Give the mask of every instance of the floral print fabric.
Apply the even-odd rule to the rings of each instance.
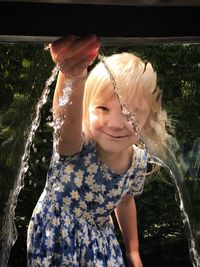
[[[76,267],[125,267],[121,250],[115,235],[112,221],[110,215],[125,194],[130,193],[134,196],[141,194],[143,188],[147,163],[147,156],[145,151],[133,145],[133,156],[132,165],[124,175],[120,175],[112,172],[105,164],[98,159],[98,153],[94,141],[91,141],[87,144],[83,144],[81,152],[73,156],[60,156],[59,160],[56,164],[52,161],[47,177],[46,185],[42,194],[35,208],[29,225],[27,242],[28,250],[27,258],[29,267],[63,267],[67,266]]]

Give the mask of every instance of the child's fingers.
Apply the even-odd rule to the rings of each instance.
[[[53,53],[57,53],[61,50],[65,48],[66,46],[70,46],[71,44],[76,38],[74,35],[68,35],[68,36],[61,38],[55,41],[51,44],[50,45],[51,50]]]
[[[77,55],[80,57],[81,56],[80,52],[86,50],[92,49],[98,47],[99,44],[100,46],[100,42],[97,40],[96,36],[88,36],[88,37],[77,39],[72,42],[61,51],[57,54],[56,59],[57,62],[60,62],[71,58]]]
[[[88,68],[88,67],[93,61],[96,57],[98,52],[98,50],[95,50],[91,52],[91,53],[86,56],[85,57],[85,58],[81,60],[76,62],[76,64],[72,66],[73,73],[75,69],[82,71],[83,71]]]
[[[62,64],[61,62],[60,69],[68,78],[77,78],[82,77],[83,74],[83,72],[84,74],[88,67],[96,57],[98,52],[98,50],[93,50],[95,51],[89,52],[91,53],[84,56],[86,57],[82,58],[77,58],[75,59],[73,58],[66,60]]]
[[[96,57],[100,46],[100,42],[95,35],[91,35],[86,37],[77,39],[75,36],[68,36],[65,38],[60,39],[53,43],[50,48],[51,54],[54,62],[59,65],[61,71],[66,77],[70,77],[81,76],[84,71],[84,74],[88,67]]]
[[[49,45],[52,58],[55,63],[59,62],[58,61],[58,57],[60,53],[61,55],[62,51],[63,51],[73,43],[76,38],[74,35],[71,35],[67,36],[67,37],[56,40],[56,41]]]
[[[74,44],[73,48],[75,52],[75,53],[79,53],[82,49],[84,49],[94,43],[98,40],[96,36],[92,34],[82,38],[78,38]]]
[[[97,53],[100,47],[100,43],[97,39],[96,41],[92,43],[86,47],[80,50],[80,52],[76,53],[73,57],[73,58],[78,60],[78,61],[85,58],[88,55],[93,55],[91,54],[97,55]]]
[[[89,46],[82,50],[77,54],[69,59],[68,62],[70,61],[71,65],[72,66],[74,67],[79,66],[77,67],[81,66],[81,69],[83,65],[86,70],[90,64],[94,61],[97,56],[99,48],[100,48],[100,44],[98,40],[97,41],[89,45]]]

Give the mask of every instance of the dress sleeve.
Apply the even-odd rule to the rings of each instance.
[[[129,189],[128,193],[132,195],[134,197],[141,195],[143,191],[144,187],[146,172],[144,173],[142,173],[138,175],[134,178],[133,182]]]
[[[71,166],[80,166],[84,164],[84,157],[90,152],[91,148],[91,142],[87,143],[84,139],[80,150],[80,151],[76,153],[73,155],[62,155],[58,153],[53,149],[52,155],[50,163],[49,168],[47,175],[47,185],[53,184],[55,180],[56,177],[62,175],[63,171],[68,165]]]
[[[72,155],[65,155],[59,154],[56,150],[55,152],[55,148],[53,151],[53,155],[52,158],[57,158],[58,161],[66,164],[72,161],[72,160],[76,160],[80,155],[81,154],[85,151],[88,144],[87,143],[85,139],[85,135],[83,131],[82,133],[82,137],[83,135],[82,142],[82,143],[80,147],[79,151]]]
[[[135,148],[134,153],[135,151],[135,155],[133,158],[133,172],[130,181],[130,186],[128,192],[129,194],[133,195],[133,197],[141,195],[143,191],[144,187],[145,180],[146,176],[147,168],[147,159],[148,155],[146,151],[140,148]]]
[[[95,142],[94,144],[93,140],[85,141],[87,140],[83,139],[82,145],[79,151],[73,155],[59,155],[59,163],[60,163],[66,166],[67,164],[72,163],[76,165],[79,164],[84,165],[85,159],[88,155],[94,152],[95,148]]]

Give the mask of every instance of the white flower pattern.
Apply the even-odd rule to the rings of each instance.
[[[47,177],[47,182],[44,190],[35,208],[29,225],[27,241],[28,251],[28,267],[43,267],[47,266],[56,267],[99,267],[124,267],[125,265],[120,247],[117,240],[110,215],[125,194],[129,193],[135,196],[142,193],[147,165],[147,153],[141,149],[134,146],[134,153],[132,165],[124,175],[119,175],[114,173],[105,166],[97,157],[98,155],[94,141],[90,141],[88,144],[84,143],[81,152],[73,156],[61,156],[59,161],[55,164],[53,157]]]

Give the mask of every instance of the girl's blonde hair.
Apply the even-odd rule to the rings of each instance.
[[[106,65],[109,69],[120,91],[120,95],[126,104],[127,100],[130,106],[131,101],[136,93],[141,93],[143,97],[147,100],[150,106],[150,113],[142,132],[143,138],[149,149],[155,154],[159,151],[164,150],[166,143],[167,135],[166,127],[169,123],[166,113],[161,107],[161,93],[157,85],[157,75],[150,63],[145,63],[138,57],[133,54],[124,52],[119,54],[115,54],[105,59]],[[88,140],[91,136],[89,126],[89,108],[97,104],[99,99],[106,101],[105,102],[114,96],[115,92],[111,78],[103,62],[99,62],[90,73],[86,81],[83,104],[83,129]]]

